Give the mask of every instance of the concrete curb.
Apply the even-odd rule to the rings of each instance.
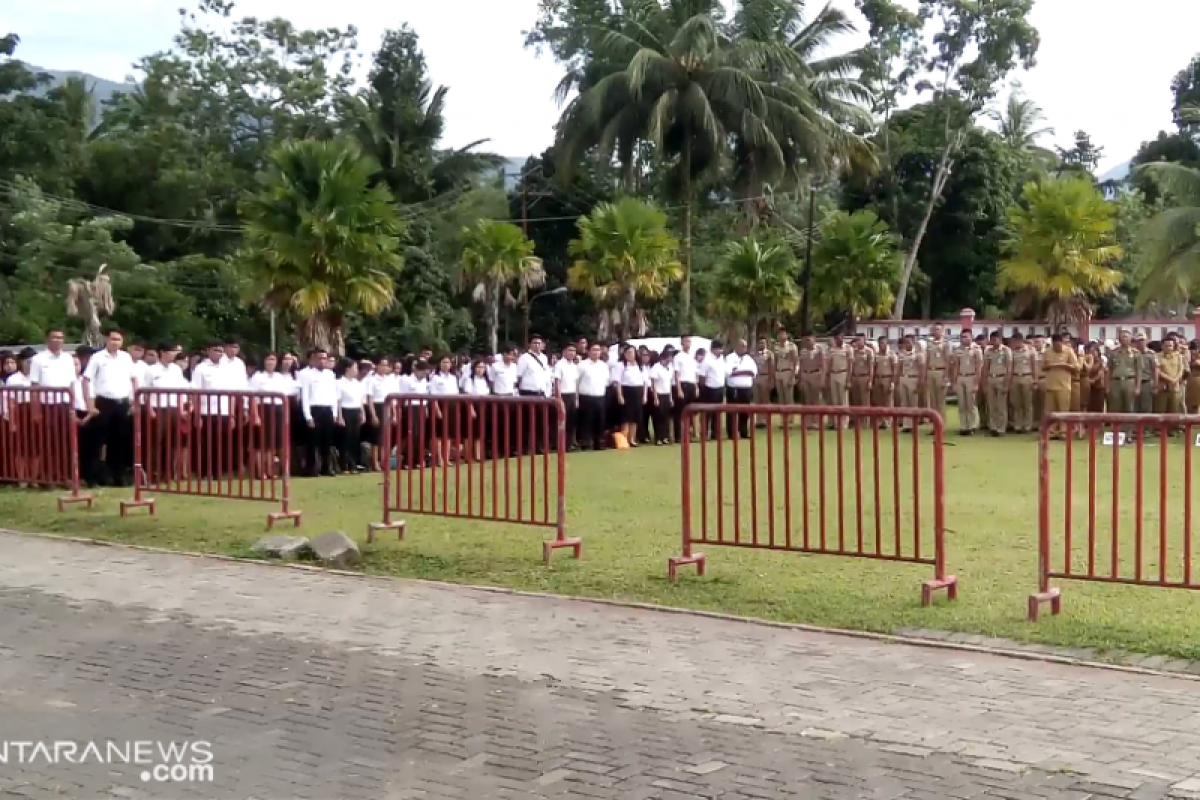
[[[716,612],[601,598],[592,598],[415,578],[383,576],[285,561],[245,558],[219,554],[203,553],[59,534],[17,531],[0,528],[0,534],[104,547],[120,548],[149,553],[329,574],[382,584],[413,583],[449,591],[466,591],[588,604],[658,613],[691,616],[714,620],[907,646],[944,650],[1103,670],[1135,675],[1177,679],[1200,682],[1200,675],[1095,661],[1014,648],[998,648],[918,637],[825,627],[808,624],[766,620]]]

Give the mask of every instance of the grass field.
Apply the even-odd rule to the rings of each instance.
[[[919,584],[933,574],[929,566],[703,545],[709,564],[705,579],[684,568],[676,585],[666,581],[666,559],[680,552],[680,450],[646,447],[634,451],[572,454],[569,458],[568,533],[584,540],[584,560],[576,561],[560,550],[550,568],[540,562],[540,543],[550,530],[407,514],[408,536],[402,543],[390,535],[366,546],[366,524],[380,520],[379,475],[294,481],[294,506],[304,511],[304,534],[341,528],[362,542],[368,572],[704,609],[764,618],[884,632],[908,628],[936,628],[1056,645],[1200,658],[1200,600],[1194,592],[1058,581],[1064,593],[1064,614],[1032,624],[1025,622],[1026,597],[1037,588],[1037,448],[1034,436],[961,439],[951,432],[945,447],[947,563],[960,580],[959,602],[920,608]],[[157,516],[119,517],[118,501],[130,490],[104,490],[92,511],[55,512],[53,494],[0,489],[0,525],[24,531],[60,533],[185,550],[243,555],[263,533],[267,504],[160,496]],[[820,492],[817,436],[807,438],[810,536],[817,537],[822,496],[830,545],[838,533],[836,475],[844,476],[842,541],[854,546],[863,519],[864,551],[874,551],[878,516],[881,552],[891,552],[896,520],[892,458],[898,452],[902,469],[900,517],[905,553],[913,546],[911,437],[892,450],[890,434],[881,438],[880,504],[876,506],[870,434],[859,443],[865,460],[861,477],[854,469],[853,436],[845,436],[840,466],[833,437],[826,436],[824,494]],[[713,491],[693,494],[693,527],[717,537],[716,515],[723,515],[722,537],[749,536],[753,522],[764,539],[773,523],[776,542],[789,530],[799,541],[805,513],[800,493],[802,438],[793,433],[786,449],[778,432],[768,450],[765,433],[756,440],[755,466],[761,479],[753,499],[743,477],[734,516],[732,455],[723,455],[724,502],[718,507]],[[1185,545],[1184,444],[1177,438],[1166,447],[1169,503],[1161,525],[1159,501],[1160,445],[1146,446],[1140,515],[1134,483],[1134,448],[1119,451],[1120,570],[1133,575],[1135,564],[1134,522],[1143,521],[1142,574],[1157,578],[1160,535],[1177,555]],[[1054,557],[1060,569],[1066,546],[1063,535],[1065,497],[1070,496],[1073,530],[1069,558],[1076,570],[1093,558],[1099,571],[1111,569],[1112,449],[1098,447],[1094,539],[1089,539],[1088,447],[1085,441],[1074,446],[1072,492],[1065,492],[1062,444],[1057,442],[1052,460]],[[923,556],[931,553],[932,441],[924,431],[919,438]],[[1169,579],[1183,578],[1179,556],[1163,567]],[[738,472],[750,474],[749,447],[743,442]],[[718,465],[710,453],[706,483],[715,485]],[[768,492],[765,471],[768,458],[776,465],[774,483]],[[783,460],[790,468],[791,495],[784,491]],[[701,479],[699,460],[693,462],[693,485]]]

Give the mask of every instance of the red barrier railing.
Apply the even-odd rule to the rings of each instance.
[[[146,494],[182,495],[279,503],[280,510],[268,514],[268,529],[281,520],[290,519],[298,528],[302,513],[290,507],[290,417],[286,399],[278,394],[243,391],[214,391],[187,389],[138,389],[133,406],[134,462],[134,498],[120,503],[122,517],[133,508],[145,507],[155,514],[155,499]]]
[[[1039,589],[1028,600],[1028,619],[1037,621],[1041,605],[1049,602],[1053,615],[1061,612],[1061,590],[1050,583],[1052,579],[1200,590],[1200,577],[1194,570],[1195,557],[1192,531],[1193,451],[1200,443],[1200,416],[1179,415],[1056,413],[1042,419],[1039,448],[1039,521],[1038,554]],[[1052,473],[1063,475],[1061,488],[1052,487]]]
[[[79,423],[75,411],[75,397],[72,388],[20,387],[0,387],[0,483],[68,489],[69,493],[56,499],[60,512],[69,505],[82,503],[91,508],[94,496],[80,491]]]
[[[369,543],[379,531],[396,530],[403,540],[406,522],[395,519],[394,514],[420,514],[554,528],[557,536],[543,543],[543,559],[548,563],[556,549],[570,548],[577,559],[581,556],[581,539],[566,537],[566,425],[563,405],[560,400],[538,397],[513,397],[393,395],[385,401],[382,446],[383,485],[382,490],[383,522],[368,526]]]
[[[679,567],[694,563],[700,576],[705,572],[706,554],[693,550],[696,544],[833,555],[931,565],[935,576],[922,584],[922,605],[930,604],[934,591],[945,589],[950,600],[957,599],[957,576],[946,574],[944,530],[944,422],[936,412],[927,409],[753,405],[691,405],[684,411],[682,446],[682,555],[669,559],[669,578],[675,581]],[[932,425],[932,438],[918,432],[924,421]],[[921,455],[923,441],[932,445],[924,464]]]

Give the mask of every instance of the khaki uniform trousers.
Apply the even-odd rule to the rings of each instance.
[[[917,377],[910,378],[900,377],[896,385],[896,406],[902,408],[919,408],[920,381]],[[907,430],[911,429],[913,421],[910,417],[901,420],[901,430]]]
[[[797,381],[795,372],[790,370],[788,371],[777,371],[774,378],[777,403],[781,405],[794,405],[797,399],[796,394]]]
[[[849,406],[848,383],[848,372],[830,373],[827,402],[829,406],[845,407]],[[848,418],[843,416],[830,420],[830,424],[844,427],[848,426]]]
[[[964,432],[974,431],[979,426],[976,402],[976,376],[964,376],[957,381],[956,389],[959,417],[959,430]]]
[[[849,397],[849,405],[857,407],[866,407],[870,405],[871,395],[870,387],[871,389],[870,379],[865,377],[853,377],[850,382]]]
[[[762,405],[769,404],[773,382],[770,377],[757,377],[754,383],[752,393],[752,402],[757,405]]]
[[[1141,390],[1134,403],[1135,409],[1135,413],[1141,413],[1146,414],[1154,412],[1154,393],[1151,381],[1142,381],[1140,385]]]
[[[1071,389],[1046,390],[1045,409],[1045,414],[1069,412],[1071,400]],[[1061,423],[1057,423],[1050,428],[1050,436],[1065,437],[1065,428]]]
[[[945,419],[945,383],[946,377],[945,370],[928,370],[926,377],[925,387],[926,397],[926,403],[925,407],[936,412]]]
[[[1032,377],[1014,377],[1009,397],[1014,431],[1021,433],[1026,433],[1032,430],[1034,425],[1033,386]]]
[[[1161,414],[1178,414],[1182,413],[1182,391],[1178,388],[1172,389],[1160,389],[1155,395],[1154,401],[1155,405],[1154,413]]]
[[[1006,433],[1008,421],[1009,394],[1007,380],[990,382],[987,389],[988,395],[988,429],[994,433]]]

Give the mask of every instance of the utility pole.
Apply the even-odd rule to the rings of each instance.
[[[816,188],[810,176],[809,184],[809,204],[806,237],[805,254],[805,261],[800,277],[801,293],[801,335],[806,336],[811,334],[810,319],[810,304],[809,300],[812,274],[812,256],[815,221],[815,196]]]

